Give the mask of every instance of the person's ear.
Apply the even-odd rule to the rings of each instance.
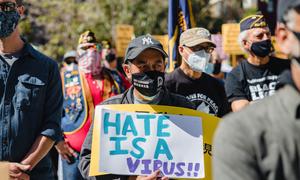
[[[122,66],[125,73],[127,77],[127,78],[131,80],[132,76],[131,70],[130,69],[130,65],[129,64],[125,64],[125,62]]]
[[[288,37],[288,32],[284,24],[282,23],[277,23],[276,30],[275,29],[276,42],[279,44],[283,44]]]
[[[185,50],[183,46],[180,46],[178,47],[179,53],[184,59],[188,59],[188,55],[187,50]]]
[[[243,43],[244,48],[248,50],[248,48],[249,50],[251,45],[249,41],[245,40],[242,41]]]

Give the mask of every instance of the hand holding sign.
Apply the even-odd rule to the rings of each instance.
[[[148,176],[139,176],[135,179],[140,180],[157,180],[157,177],[158,179],[161,173],[161,172],[162,171],[158,170],[154,172],[150,175]],[[169,178],[165,176],[161,177],[161,180],[169,180]]]

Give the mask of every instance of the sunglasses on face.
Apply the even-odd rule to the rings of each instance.
[[[4,3],[0,3],[0,11],[3,12],[10,12],[16,10],[17,6],[17,4],[13,2],[2,2]]]

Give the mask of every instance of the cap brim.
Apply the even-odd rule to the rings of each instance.
[[[125,62],[128,61],[132,60],[134,59],[144,51],[148,49],[153,49],[157,50],[162,53],[162,54],[164,57],[164,58],[168,57],[168,55],[164,50],[157,47],[153,47],[149,46],[149,47],[136,48],[131,50],[132,51],[130,55],[127,57],[126,58]]]
[[[69,58],[76,58],[76,56],[70,56],[72,55],[63,57],[63,60],[65,60]]]
[[[191,47],[204,43],[209,43],[214,47],[216,47],[215,43],[210,40],[206,39],[195,39],[195,40],[188,42],[183,45],[190,47]]]

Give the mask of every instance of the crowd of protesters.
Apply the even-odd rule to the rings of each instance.
[[[108,41],[100,41],[92,31],[87,30],[78,37],[77,49],[65,53],[60,71],[56,62],[36,50],[20,36],[18,25],[19,19],[24,13],[23,0],[0,0],[0,142],[0,161],[9,161],[9,175],[11,179],[25,180],[58,179],[62,180],[101,179],[131,179],[150,180],[159,178],[166,179],[158,170],[147,176],[128,176],[113,174],[93,177],[89,176],[91,156],[92,130],[95,107],[101,104],[149,104],[182,107],[197,110],[223,119],[216,131],[213,146],[213,171],[214,179],[230,180],[266,179],[271,180],[284,179],[293,180],[300,179],[299,163],[300,145],[299,137],[300,97],[300,0],[280,0],[278,8],[278,23],[276,31],[276,37],[281,50],[289,56],[290,60],[274,57],[274,48],[271,42],[271,34],[264,16],[259,14],[250,15],[240,21],[240,34],[238,40],[247,57],[229,72],[223,80],[219,75],[221,69],[215,44],[212,40],[210,31],[202,27],[188,29],[180,35],[178,50],[182,60],[180,66],[170,73],[166,73],[168,55],[164,50],[161,43],[148,34],[137,37],[130,42],[128,46],[120,69],[115,50]],[[53,155],[53,150],[57,151],[58,156]],[[49,152],[53,146],[52,152],[51,157]]]

